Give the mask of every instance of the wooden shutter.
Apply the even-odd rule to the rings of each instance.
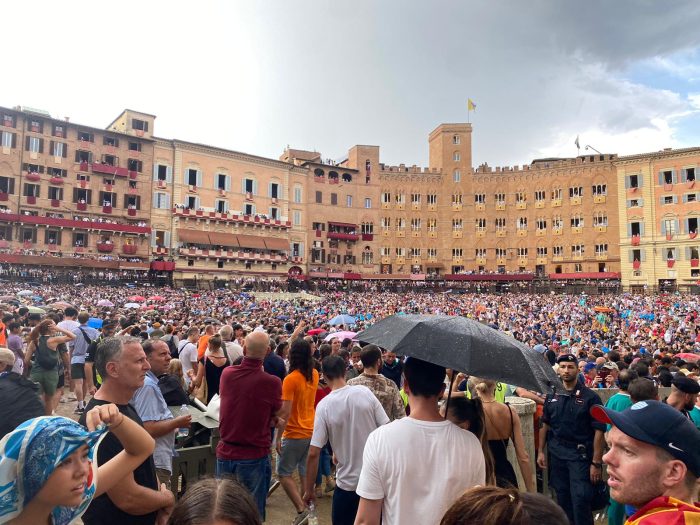
[[[30,138],[31,137],[27,136],[25,138],[25,151],[29,151],[30,143]]]
[[[658,183],[659,185],[663,185],[664,183],[664,178],[663,171],[659,171],[658,174]]]
[[[200,188],[203,186],[202,181],[202,172],[201,170],[197,170],[196,180],[197,182],[197,187]]]
[[[258,195],[258,184],[257,180],[253,180],[253,195]]]
[[[230,191],[231,189],[231,177],[230,175],[226,175],[225,178],[225,189],[226,191]]]
[[[44,140],[45,139],[41,138],[39,140],[39,149],[38,153],[43,154],[44,146]]]
[[[678,180],[677,172],[674,168],[672,171],[672,183],[675,184],[679,181]]]
[[[86,202],[89,206],[90,205],[92,204],[91,199],[92,201],[92,190],[88,189],[87,192],[86,198]]]
[[[626,189],[630,188],[630,177],[626,175],[624,178],[625,186]]]
[[[153,194],[152,207],[154,209],[158,208],[158,199],[160,194],[156,192]]]
[[[687,178],[687,170],[684,168],[682,168],[680,174],[680,182],[682,183],[686,182]]]
[[[167,166],[166,169],[166,182],[168,183],[172,183],[172,168],[171,166]]]

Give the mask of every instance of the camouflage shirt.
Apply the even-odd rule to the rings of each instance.
[[[384,409],[390,421],[405,417],[405,408],[397,386],[393,381],[380,374],[370,374],[363,373],[357,377],[347,381],[347,385],[360,385],[365,386],[370,389],[377,398]]]

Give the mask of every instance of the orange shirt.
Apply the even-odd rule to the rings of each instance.
[[[201,360],[203,358],[207,348],[208,348],[208,343],[211,336],[205,334],[200,337],[198,344],[198,360]]]
[[[315,411],[314,405],[316,392],[319,380],[319,374],[314,368],[312,382],[307,382],[305,376],[297,370],[295,370],[286,376],[282,385],[282,401],[292,401],[291,411],[286,427],[283,434],[283,438],[298,439],[310,439],[312,435],[313,431]]]
[[[671,497],[657,497],[639,510],[625,522],[625,525],[700,525],[700,507],[676,499]]]
[[[5,324],[1,321],[0,322],[0,346],[2,347],[6,347],[7,343],[7,339],[6,328]]]

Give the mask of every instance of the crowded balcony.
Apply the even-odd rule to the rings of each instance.
[[[129,176],[129,169],[100,163],[93,163],[91,166],[92,172],[102,174],[124,177]],[[81,163],[81,171],[87,171],[87,163]],[[85,169],[83,169],[83,164],[85,165]]]
[[[119,224],[112,222],[93,220],[89,218],[75,219],[69,219],[32,215],[8,213],[0,213],[0,222],[28,224],[72,228],[78,228],[92,230],[112,231],[139,234],[150,234],[151,228],[145,225]]]
[[[129,255],[133,255],[136,254],[137,250],[137,245],[135,244],[124,244],[122,247],[122,253]]]
[[[270,218],[266,215],[262,214],[248,215],[235,212],[219,212],[200,209],[195,210],[187,207],[178,205],[173,208],[173,214],[179,217],[210,220],[211,221],[239,223],[266,226],[284,229],[291,228],[291,222],[284,217],[277,219]]]
[[[328,228],[327,237],[328,239],[349,241],[356,241],[360,239],[360,235],[356,233],[357,231],[357,225],[348,223],[336,222],[328,222]]]

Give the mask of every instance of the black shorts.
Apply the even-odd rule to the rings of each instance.
[[[71,364],[71,378],[74,379],[85,379],[85,368],[84,364]]]
[[[59,373],[58,376],[57,389],[60,389],[64,387],[65,383],[65,374],[63,373]]]

